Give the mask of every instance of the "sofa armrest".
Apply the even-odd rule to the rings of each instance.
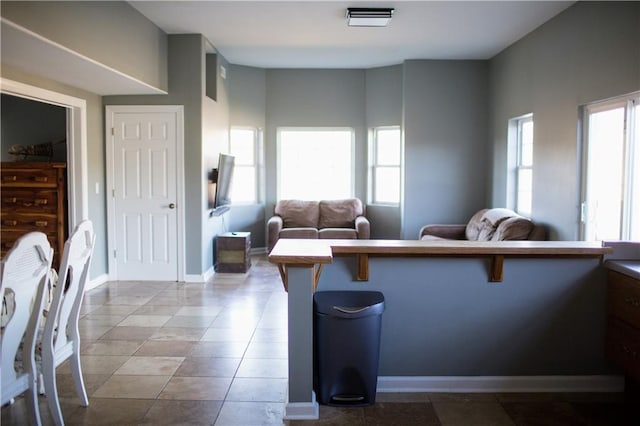
[[[370,223],[366,217],[362,216],[357,216],[355,220],[355,228],[359,239],[370,239]]]
[[[541,241],[546,241],[547,239],[547,230],[545,226],[543,225],[538,224],[534,224],[533,228],[528,237],[528,240]]]
[[[423,236],[429,235],[445,239],[462,240],[466,240],[465,230],[466,232],[466,225],[462,224],[445,224],[443,225],[426,225],[422,227],[419,233],[418,239],[422,239]]]
[[[281,216],[274,215],[270,218],[267,223],[268,252],[272,252],[271,251],[279,238],[279,234],[283,227],[283,220]]]

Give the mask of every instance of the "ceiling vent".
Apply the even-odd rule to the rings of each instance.
[[[394,10],[393,8],[348,8],[346,16],[347,20],[349,26],[368,27],[382,27],[387,25],[393,16]]]

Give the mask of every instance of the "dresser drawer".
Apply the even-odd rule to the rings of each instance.
[[[3,162],[3,166],[0,175],[3,188],[14,187],[46,187],[57,188],[57,170],[53,168],[22,168],[16,168],[6,167]]]
[[[32,231],[25,231],[7,230],[3,227],[0,233],[0,255],[3,257],[13,246],[16,240],[23,235]],[[47,238],[55,253],[54,256],[57,256],[59,239],[57,237],[54,233],[46,233]]]
[[[606,352],[607,358],[623,368],[626,374],[640,381],[640,330],[636,329],[625,323],[613,317],[609,317],[607,323],[607,331]]]
[[[640,281],[614,271],[609,271],[607,293],[607,307],[609,315],[615,316],[640,329]]]
[[[2,227],[2,233],[4,236],[5,232],[12,232],[16,231],[22,233],[33,231],[38,231],[46,233],[57,231],[58,219],[55,214],[35,213],[19,213],[11,211],[5,211],[3,210],[0,218],[0,224]]]
[[[56,189],[44,189],[34,190],[11,188],[2,190],[1,203],[3,211],[10,210],[18,212],[50,212],[55,213],[58,207],[58,195]]]

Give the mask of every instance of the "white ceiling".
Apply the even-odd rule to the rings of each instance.
[[[210,1],[138,1],[130,3],[167,33],[202,33],[230,63],[268,68],[366,68],[400,63],[408,59],[488,59],[575,2],[517,1],[486,2],[482,1],[382,1],[378,0],[328,1]],[[160,94],[164,92],[130,76],[95,61],[2,18],[0,27],[2,63],[41,76],[102,95],[129,94]],[[384,28],[357,28],[346,26],[346,7],[395,7],[395,13],[390,25]]]
[[[575,2],[565,1],[384,1],[377,0],[328,1],[131,1],[133,6],[167,33],[202,33],[230,63],[267,68],[366,68],[400,63],[408,59],[489,59]],[[384,28],[359,28],[347,26],[345,16],[347,7],[394,7],[395,12],[390,25]]]

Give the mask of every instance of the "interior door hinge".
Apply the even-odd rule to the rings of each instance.
[[[114,259],[117,258],[117,252],[118,251],[114,250],[113,255]]]
[[[112,189],[112,197],[115,198],[116,196],[116,194],[115,189]]]
[[[113,126],[111,129],[111,135],[114,136],[115,134],[115,129]]]

